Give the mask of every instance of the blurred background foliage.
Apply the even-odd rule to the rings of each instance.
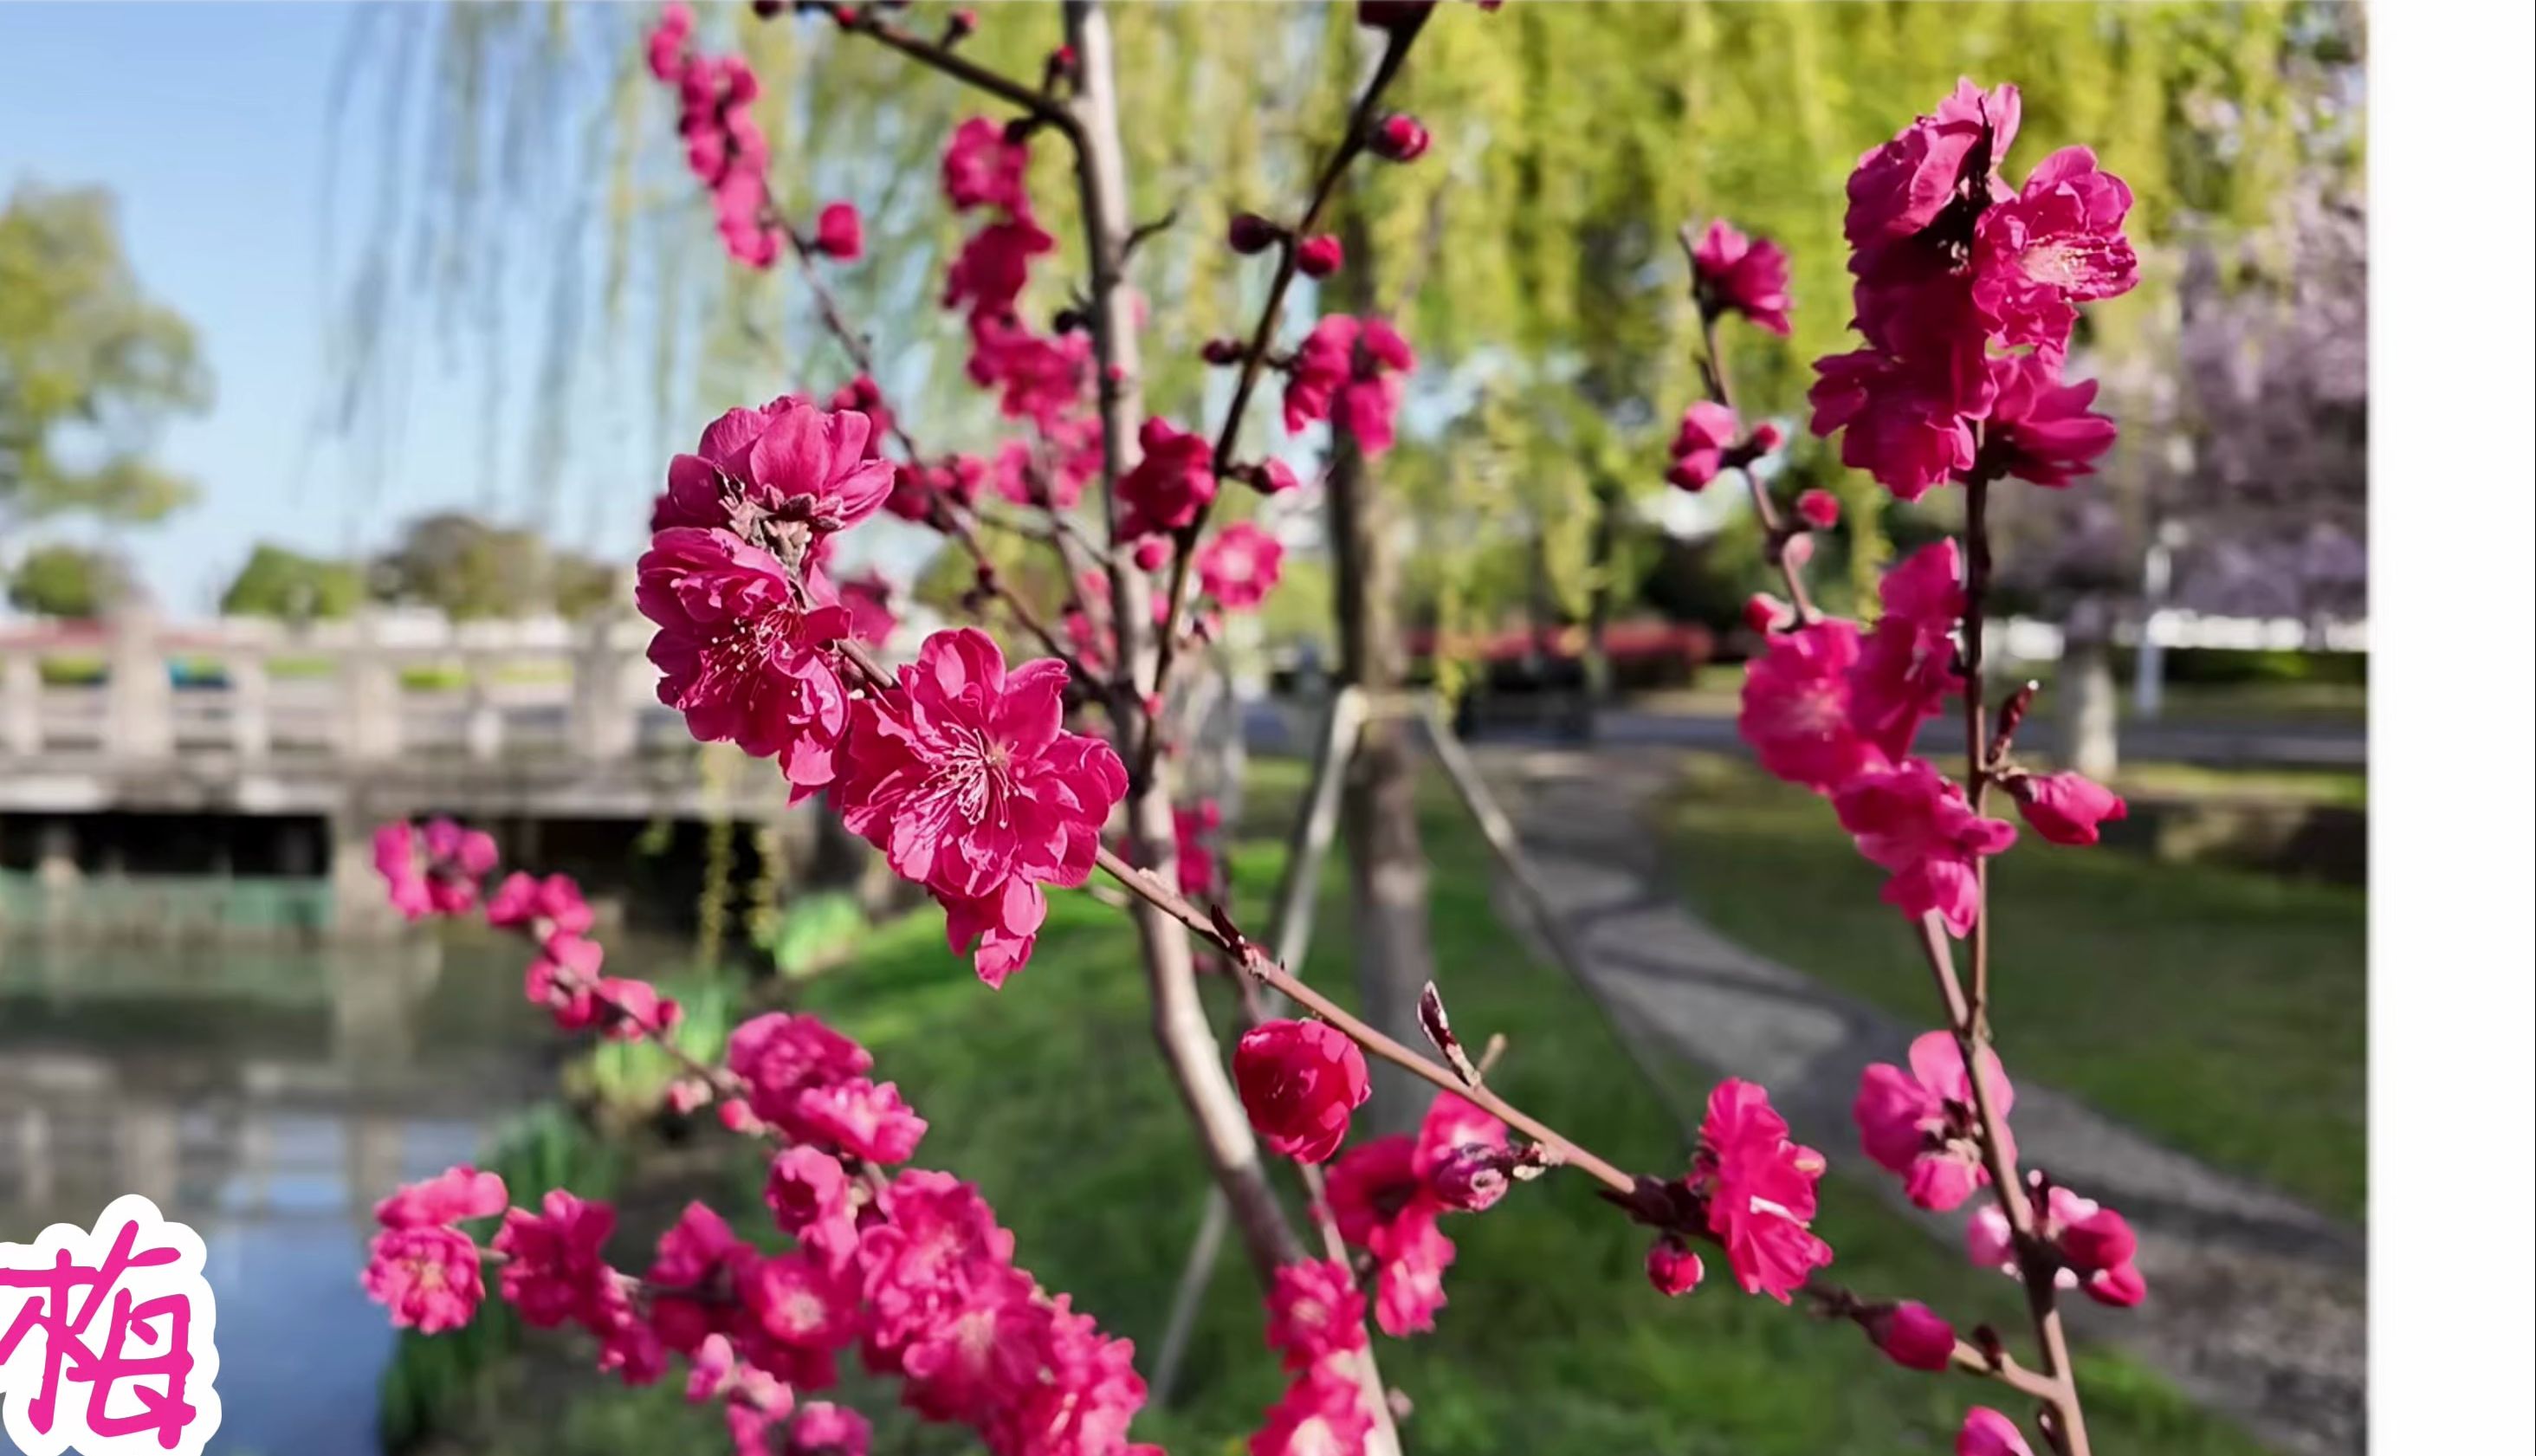
[[[1424,365],[1386,483],[1409,503],[1411,622],[1450,630],[1582,619],[1599,590],[1627,612],[1695,613],[1721,626],[1758,578],[1758,538],[1729,490],[1687,499],[1662,485],[1663,438],[1697,385],[1680,224],[1720,215],[1782,243],[1793,258],[1794,337],[1728,330],[1729,364],[1746,411],[1790,424],[1789,484],[1833,488],[1849,507],[1817,574],[1833,607],[1849,609],[1894,544],[1937,528],[1886,499],[1801,429],[1809,360],[1847,346],[1843,181],[1854,159],[1967,76],[2021,85],[2026,104],[2011,178],[2057,147],[2083,142],[2134,186],[2143,286],[2090,312],[2079,348],[2130,428],[2106,473],[2113,519],[2088,523],[2124,560],[2191,495],[2208,451],[2177,450],[2175,437],[2236,426],[2187,410],[2187,304],[2213,318],[2250,293],[2283,297],[2298,274],[2301,199],[2363,222],[2362,11],[2331,4],[1575,4],[1440,8],[1407,72],[1400,99],[1438,139],[1420,164],[1366,169],[1346,198],[1371,240],[1371,297],[1404,320]],[[720,408],[847,377],[785,269],[756,273],[726,263],[670,135],[672,105],[641,66],[650,7],[519,4],[384,10],[368,19],[338,75],[339,103],[381,105],[394,158],[352,239],[342,290],[338,425],[354,432],[393,412],[404,356],[427,337],[495,356],[523,279],[544,296],[541,393],[565,396],[592,359],[643,359],[665,454]],[[1290,212],[1379,40],[1341,6],[1182,4],[1118,6],[1115,17],[1136,217],[1173,222],[1139,252],[1133,279],[1149,297],[1148,408],[1185,421],[1221,409],[1197,346],[1240,326],[1266,278],[1220,245],[1232,211]],[[837,43],[821,19],[770,24],[728,5],[705,9],[702,43],[744,53],[760,75],[777,195],[794,216],[845,197],[865,215],[867,257],[834,277],[929,449],[989,447],[995,424],[958,373],[965,347],[933,298],[962,225],[937,200],[940,147],[978,98],[871,44]],[[985,63],[1032,76],[1059,35],[1054,6],[995,7],[967,46]],[[572,411],[519,411],[488,383],[487,420],[559,454]],[[1071,216],[1071,184],[1056,147],[1041,146],[1032,183],[1047,217]],[[1062,252],[1025,304],[1046,319],[1080,269],[1072,230],[1055,225]],[[1683,565],[1680,538],[1699,538],[1696,584],[1652,579]],[[948,578],[924,595],[948,601],[965,584]],[[657,482],[626,481],[629,512]],[[2357,478],[2359,455],[2319,467]]]

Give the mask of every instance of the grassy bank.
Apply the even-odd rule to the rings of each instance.
[[[1994,867],[1996,1017],[2010,1061],[2196,1156],[2263,1178],[2356,1223],[2366,1216],[2366,896],[2364,890],[2044,844],[2031,835]],[[1685,898],[1729,936],[1909,1019],[1931,1019],[1927,978],[1892,911],[1875,900],[1879,872],[1860,858],[1821,801],[1734,760],[1697,754],[1666,821]]]
[[[1723,1456],[1827,1456],[1949,1451],[1962,1407],[1996,1392],[1968,1379],[1916,1376],[1884,1363],[1852,1329],[1823,1326],[1716,1283],[1681,1301],[1655,1298],[1640,1273],[1644,1241],[1574,1177],[1553,1177],[1451,1229],[1462,1248],[1435,1335],[1382,1345],[1387,1373],[1418,1405],[1408,1437],[1418,1453],[1661,1452]],[[986,992],[943,948],[930,914],[880,928],[853,967],[800,987],[802,1002],[864,1041],[934,1125],[920,1160],[978,1181],[1018,1235],[1023,1262],[1151,1356],[1204,1190],[1177,1103],[1147,1049],[1145,1000],[1130,935],[1116,913],[1078,895],[1059,896],[1035,962],[1001,993]],[[1481,849],[1458,822],[1431,814],[1438,962],[1466,1035],[1508,1030],[1514,1043],[1495,1079],[1513,1097],[1627,1167],[1668,1170],[1682,1159],[1680,1132],[1586,997],[1555,973],[1529,962],[1493,916]],[[1149,1412],[1138,1432],[1180,1454],[1236,1452],[1278,1388],[1247,1271],[1228,1256],[1211,1289],[1174,1410]],[[712,1447],[719,1437],[666,1388],[629,1394],[574,1374],[571,1399],[530,1398],[493,1399],[505,1437],[468,1447],[554,1456],[632,1456]],[[1821,1230],[1840,1252],[1834,1273],[1867,1291],[1915,1293],[1963,1317],[2014,1322],[2010,1286],[1976,1272],[1855,1190],[1832,1185]],[[2258,1449],[2119,1356],[2086,1355],[2092,1424],[2104,1449],[2210,1456]],[[1236,858],[1245,915],[1261,922],[1295,770],[1266,763],[1253,791],[1258,836]],[[1333,988],[1346,984],[1347,904],[1333,873],[1309,975]],[[967,1450],[949,1431],[923,1431],[888,1418],[884,1390],[864,1393],[890,1452]],[[746,1206],[754,1191],[736,1181],[724,1206]]]

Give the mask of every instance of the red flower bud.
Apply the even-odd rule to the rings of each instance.
[[[1345,1034],[1324,1023],[1277,1019],[1245,1033],[1236,1045],[1233,1066],[1239,1095],[1254,1128],[1273,1151],[1308,1164],[1326,1161],[1344,1140],[1353,1110],[1369,1097],[1369,1077],[1361,1051]]]
[[[1235,252],[1244,255],[1256,254],[1273,246],[1287,234],[1287,229],[1260,215],[1244,212],[1231,218],[1228,229],[1228,244]]]
[[[1704,1268],[1698,1256],[1678,1239],[1667,1235],[1650,1248],[1646,1260],[1646,1270],[1649,1281],[1658,1292],[1669,1297],[1679,1297],[1695,1289],[1703,1277]]]
[[[1465,1212],[1483,1212],[1503,1197],[1511,1182],[1508,1169],[1515,1155],[1506,1149],[1479,1143],[1461,1145],[1449,1153],[1429,1171],[1428,1186],[1448,1207]]]
[[[1304,275],[1317,279],[1327,277],[1339,271],[1344,261],[1343,244],[1335,235],[1324,233],[1305,238],[1298,247],[1298,266]]]
[[[1804,491],[1796,500],[1796,510],[1800,517],[1817,530],[1829,530],[1837,524],[1840,512],[1839,501],[1828,491],[1817,488]],[[1755,439],[1757,444],[1759,431],[1755,431]]]
[[[1749,437],[1752,450],[1757,455],[1765,455],[1778,449],[1785,441],[1784,432],[1775,423],[1764,421],[1754,428]]]
[[[2119,795],[2072,770],[2042,776],[2026,775],[2005,781],[2024,820],[2047,840],[2058,844],[2083,846],[2099,843],[2101,822],[2125,818],[2127,803]]]
[[[1743,613],[1743,619],[1752,630],[1765,634],[1784,626],[1794,619],[1789,606],[1768,594],[1756,594],[1747,601]]]
[[[862,249],[862,230],[858,213],[852,203],[838,202],[827,205],[818,216],[816,231],[816,246],[819,251],[841,261],[851,261],[860,256]]]
[[[1162,536],[1149,536],[1138,541],[1132,554],[1137,567],[1150,572],[1158,569],[1169,560],[1171,547],[1170,541]]]
[[[2125,1308],[2137,1305],[2145,1297],[2145,1281],[2133,1264],[2124,1263],[2088,1275],[2082,1287],[2085,1293],[2099,1303]]]
[[[974,33],[978,26],[979,20],[977,10],[970,8],[960,8],[951,12],[946,30],[946,39],[954,41]]]
[[[1393,113],[1377,123],[1367,148],[1377,157],[1396,162],[1411,162],[1424,154],[1431,142],[1426,129],[1413,117],[1403,113]]]
[[[1291,468],[1280,460],[1272,458],[1246,468],[1242,474],[1242,478],[1255,489],[1264,494],[1277,494],[1298,488],[1300,482]]]
[[[2136,1237],[2122,1215],[2111,1209],[2101,1209],[2061,1231],[2057,1241],[2062,1256],[2082,1274],[2111,1269],[2129,1263],[2136,1251]]]
[[[1867,1331],[1879,1349],[1897,1363],[1910,1368],[1932,1371],[1943,1370],[1950,1364],[1956,1337],[1950,1324],[1922,1303],[1907,1301],[1867,1316]]]
[[[1201,357],[1207,364],[1215,366],[1231,366],[1239,362],[1246,351],[1246,346],[1240,341],[1228,338],[1220,338],[1207,341],[1201,349]]]

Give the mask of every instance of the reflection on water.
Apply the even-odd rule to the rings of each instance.
[[[520,955],[509,943],[419,941],[312,951],[268,948],[87,949],[14,941],[0,945],[0,1236],[24,1242],[52,1221],[87,1225],[118,1193],[141,1192],[204,1237],[217,1305],[223,1424],[211,1451],[268,1456],[368,1456],[376,1451],[375,1385],[394,1346],[390,1327],[357,1286],[373,1204],[397,1184],[476,1157],[488,1125],[538,1095],[536,1028],[519,1000]]]

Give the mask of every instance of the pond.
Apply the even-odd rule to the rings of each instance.
[[[377,1451],[377,1381],[396,1345],[392,1330],[358,1285],[374,1203],[399,1184],[476,1157],[490,1128],[552,1087],[539,1021],[520,998],[521,949],[508,940],[459,937],[308,950],[277,947],[110,948],[15,940],[0,943],[0,1237],[25,1243],[54,1221],[87,1227],[115,1195],[141,1192],[203,1237],[217,1309],[223,1424],[209,1450],[228,1456],[369,1456]]]

